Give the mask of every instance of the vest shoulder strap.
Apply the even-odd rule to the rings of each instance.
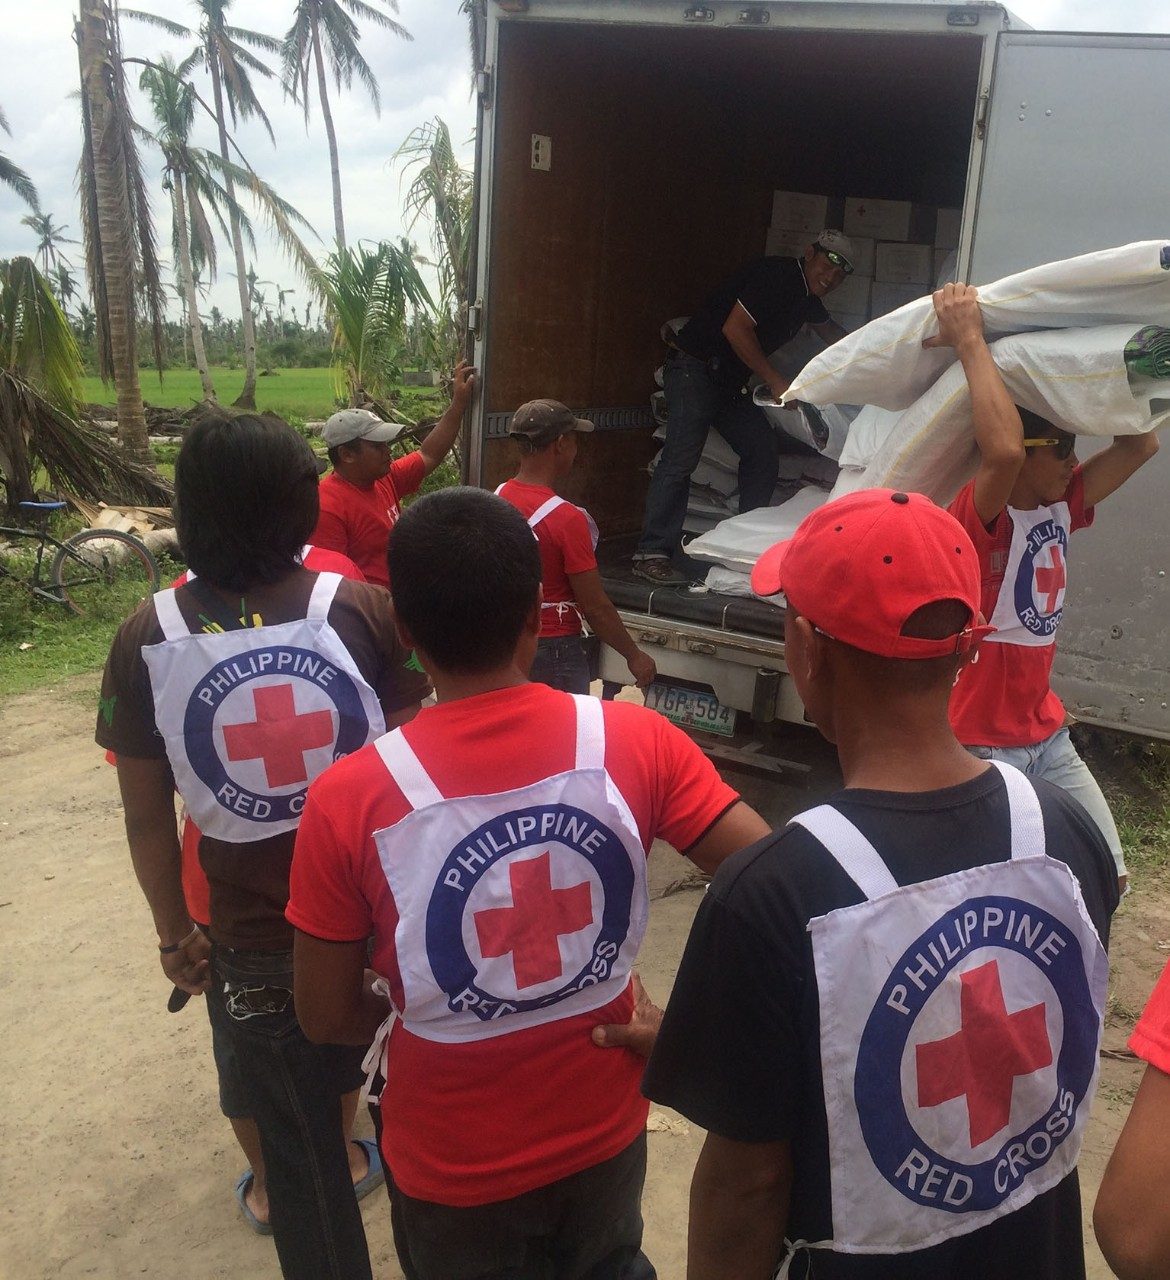
[[[899,886],[874,846],[851,821],[832,806],[825,804],[797,815],[790,820],[790,824],[801,825],[813,835],[860,889],[867,899],[873,900],[894,891]]]

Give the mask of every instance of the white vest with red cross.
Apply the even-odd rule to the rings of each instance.
[[[1005,509],[1012,522],[1012,535],[1003,578],[994,610],[988,621],[997,629],[986,637],[984,643],[1005,643],[1033,647],[1052,646],[1061,620],[1067,582],[1067,552],[1071,523],[1070,509],[1066,502],[1029,510]]]
[[[386,730],[380,703],[326,618],[342,578],[337,573],[320,573],[314,582],[305,618],[275,625],[228,631],[192,632],[185,622],[172,589],[157,593],[153,602],[165,640],[143,649],[154,701],[156,719],[179,792],[192,818],[204,834],[227,843],[246,843],[297,829],[309,783],[333,761],[362,747]]]
[[[396,1011],[409,1031],[432,1041],[465,1043],[575,1016],[605,1006],[625,991],[648,921],[647,855],[630,808],[605,769],[605,725],[599,700],[574,696],[577,722],[574,768],[510,792],[447,799],[440,793],[400,729],[379,739],[376,750],[413,812],[373,836],[398,915],[394,945],[403,987],[403,1007]]]
[[[830,1248],[841,1253],[892,1254],[917,1251],[974,1231],[1055,1187],[1076,1165],[1096,1083],[1107,974],[1107,958],[1068,865],[1046,856],[1043,815],[1034,789],[1021,772],[997,762],[1007,789],[1011,822],[1011,859],[899,887],[871,842],[837,810],[827,804],[795,817],[826,849],[865,895],[865,902],[830,912],[809,922],[819,1000],[821,1065],[828,1127],[832,1209],[832,1241],[794,1242],[780,1275],[803,1249]]]

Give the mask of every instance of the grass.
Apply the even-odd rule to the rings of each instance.
[[[287,368],[274,370],[257,380],[257,406],[260,411],[271,411],[296,425],[325,419],[341,405],[335,391],[334,376],[331,368]],[[154,371],[142,370],[140,375],[142,394],[148,404],[163,407],[188,408],[201,399],[201,385],[195,369],[173,369],[162,374],[162,384]],[[444,392],[428,388],[400,388],[396,398],[404,413],[414,420],[440,414],[447,403]],[[227,406],[239,395],[243,385],[244,370],[216,367],[211,370],[219,401]],[[82,378],[82,398],[87,402],[111,406],[115,400],[113,385],[106,386],[95,375]]]

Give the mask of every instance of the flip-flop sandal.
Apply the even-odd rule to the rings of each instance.
[[[255,1233],[265,1236],[270,1236],[274,1233],[271,1224],[261,1222],[247,1204],[246,1195],[253,1182],[253,1172],[249,1169],[240,1175],[235,1187],[235,1196],[243,1217],[246,1222]]]
[[[368,1158],[368,1170],[366,1175],[358,1182],[354,1184],[355,1195],[359,1201],[384,1183],[385,1177],[379,1151],[376,1143],[369,1139],[352,1139],[353,1143],[364,1150]]]

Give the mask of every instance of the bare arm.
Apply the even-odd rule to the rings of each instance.
[[[744,802],[738,801],[719,818],[698,841],[686,851],[686,856],[705,873],[713,874],[727,857],[770,834],[771,828],[757,812]]]
[[[434,471],[451,449],[474,391],[475,381],[475,369],[464,361],[457,366],[453,376],[454,384],[451,404],[421,444],[419,450],[425,462],[427,475]]]
[[[308,1039],[317,1043],[368,1045],[391,1010],[388,1001],[371,989],[377,975],[366,968],[367,941],[335,942],[322,940],[297,929],[294,938],[294,1000],[298,1021]]]
[[[832,345],[847,336],[848,331],[833,320],[809,326],[822,342],[828,345]]]
[[[1087,460],[1083,467],[1084,501],[1086,507],[1094,506],[1112,494],[1157,453],[1159,446],[1158,437],[1152,432],[1144,434],[1117,437],[1110,446]]]
[[[739,1143],[709,1132],[695,1169],[691,1185],[687,1280],[770,1280],[781,1258],[792,1182],[791,1151],[788,1143]]]
[[[175,809],[174,782],[167,760],[117,756],[117,766],[128,844],[136,876],[152,913],[161,947],[187,942],[177,951],[159,955],[163,970],[175,985],[196,995],[206,989],[210,946],[203,934],[193,930],[182,887],[180,842]]]
[[[1121,1280],[1164,1280],[1170,1273],[1170,1149],[1166,1139],[1170,1129],[1170,1075],[1148,1065],[1105,1173],[1094,1209],[1094,1231],[1109,1265]]]
[[[594,569],[567,576],[574,598],[591,630],[625,659],[637,684],[642,687],[649,685],[656,676],[656,666],[652,658],[638,647],[622,622],[604,587],[598,570]]]
[[[736,354],[770,389],[775,400],[779,401],[790,385],[770,364],[758,341],[756,323],[748,311],[737,300],[722,327],[722,332]]]
[[[954,348],[964,370],[970,392],[975,439],[980,453],[980,465],[975,479],[973,495],[975,509],[984,524],[990,524],[1004,510],[1024,462],[1023,429],[1020,417],[986,343],[976,289],[962,284],[948,284],[933,295],[939,326],[938,336],[925,340],[923,346],[929,348],[948,346]]]

